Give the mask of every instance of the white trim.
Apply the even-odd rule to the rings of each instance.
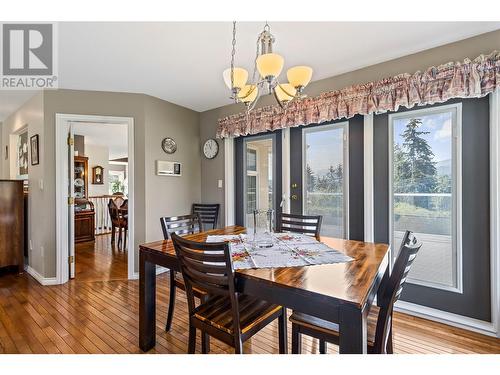
[[[410,315],[419,317],[457,327],[480,333],[489,336],[496,336],[496,329],[493,323],[488,322],[443,311],[412,303],[399,300],[395,303],[394,311],[404,313]]]
[[[374,130],[373,126],[374,122],[374,114],[364,115],[363,138],[364,151],[363,149],[364,161],[363,165],[364,171],[364,242],[374,242],[374,176],[373,172],[374,166],[374,138],[373,140]]]
[[[283,204],[282,211],[284,213],[290,213],[290,175],[290,128],[282,129],[282,200]]]
[[[234,151],[234,138],[225,138],[224,141],[224,197],[225,219],[225,225],[227,226],[234,225],[235,221],[235,188]]]
[[[490,219],[491,223],[490,232],[490,241],[491,253],[490,258],[491,272],[490,276],[491,280],[491,315],[492,323],[495,328],[497,337],[500,337],[500,174],[499,170],[500,166],[500,89],[497,90],[491,94],[489,99],[490,107]]]
[[[57,113],[56,116],[55,146],[56,150],[56,284],[62,284],[68,281],[69,277],[67,257],[68,253],[68,219],[67,191],[68,151],[67,138],[69,122],[89,122],[126,124],[128,129],[128,168],[129,176],[128,187],[129,201],[128,205],[129,219],[128,244],[129,242],[128,257],[128,275],[129,279],[134,278],[135,245],[134,240],[134,205],[135,201],[134,190],[134,119],[130,117],[103,116],[89,115],[63,114]]]
[[[164,273],[168,273],[170,270],[167,268],[160,266],[157,265],[156,268],[156,275],[159,275]],[[130,278],[129,276],[129,280],[138,280],[139,278],[139,272],[134,272]]]
[[[56,277],[46,278],[44,277],[40,274],[34,269],[28,265],[26,265],[25,268],[26,272],[39,282],[42,285],[46,286],[51,285],[55,285],[59,284]]]
[[[463,293],[463,275],[462,252],[462,150],[461,143],[462,139],[461,135],[462,123],[462,103],[457,103],[429,108],[419,109],[390,114],[388,118],[388,138],[389,166],[388,171],[389,178],[388,182],[389,192],[389,237],[391,248],[397,248],[394,243],[393,222],[393,214],[394,210],[393,203],[393,149],[394,145],[393,128],[394,119],[411,117],[420,114],[426,115],[454,110],[453,118],[452,139],[452,154],[453,170],[455,177],[453,183],[454,197],[453,206],[454,210],[452,243],[456,250],[456,257],[457,283],[456,287],[451,287],[408,278],[407,282],[432,288],[442,290],[458,293]]]

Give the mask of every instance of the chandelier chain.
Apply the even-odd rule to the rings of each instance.
[[[230,65],[231,71],[230,70],[231,81],[231,89],[234,90],[234,66],[236,41],[236,21],[233,21],[233,25],[232,42],[231,62],[231,67]]]

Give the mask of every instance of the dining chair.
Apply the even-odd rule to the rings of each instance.
[[[209,345],[203,345],[211,336],[233,347],[237,354],[243,353],[243,343],[274,320],[278,318],[279,342],[279,353],[286,353],[287,349],[286,314],[286,308],[244,294],[238,293],[235,288],[235,277],[229,244],[225,242],[211,243],[190,241],[173,233],[172,238],[175,250],[185,282],[189,316],[189,338],[188,353],[194,353],[196,344],[196,329],[202,331],[202,353],[209,353]],[[210,296],[197,307],[195,306],[194,293],[195,287],[205,291]]]
[[[191,214],[199,214],[201,223],[205,230],[210,229],[216,229],[217,227],[220,204],[207,204],[193,203]],[[205,227],[206,223],[207,227]]]
[[[278,218],[277,232],[289,232],[302,233],[307,235],[314,236],[320,242],[320,234],[322,219],[322,215],[313,216],[309,215],[309,216],[304,215],[292,214],[281,213]]]
[[[123,213],[123,209],[128,207],[128,200],[119,196],[113,199],[111,197],[108,202],[108,210],[111,221],[111,244],[115,243],[115,230],[118,229],[118,244],[121,244],[122,240],[122,228],[124,231],[124,238],[123,245],[125,249],[126,244],[126,240],[128,229],[128,215]]]
[[[406,231],[396,260],[394,264],[392,273],[380,286],[382,289],[377,301],[378,307],[373,305],[370,309],[367,320],[367,333],[368,353],[377,354],[392,354],[393,350],[392,345],[392,317],[394,304],[400,297],[408,274],[419,250],[422,245],[415,237],[412,232]],[[301,350],[301,335],[304,334],[316,338],[320,340],[320,353],[326,353],[326,344],[327,342],[339,345],[339,329],[337,324],[305,314],[293,312],[290,318],[292,325],[292,354],[299,354]]]
[[[171,217],[164,217],[160,218],[161,225],[165,241],[171,239],[171,234],[194,234],[201,231],[201,224],[199,214],[193,214],[191,215],[187,215]],[[184,281],[181,275],[171,269],[170,273],[169,300],[166,324],[165,328],[166,332],[170,330],[173,317],[176,295],[176,287],[182,290],[186,290]],[[195,296],[201,300],[204,300],[207,296],[205,292],[195,289],[194,292]]]

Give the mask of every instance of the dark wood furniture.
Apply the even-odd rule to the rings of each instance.
[[[412,264],[421,246],[411,232],[406,231],[402,244],[391,275],[387,277],[381,285],[381,291],[377,300],[378,307],[372,307],[367,318],[368,322],[367,329],[367,349],[368,353],[377,354],[393,354],[392,335],[392,316],[394,303],[398,300],[402,292],[405,281]],[[292,325],[292,354],[299,354],[301,351],[301,335],[306,335],[311,336],[320,340],[320,353],[326,353],[326,342],[339,344],[339,325],[316,317],[298,312],[294,312],[290,318]]]
[[[283,213],[279,215],[277,222],[278,223],[277,232],[291,232],[300,233],[308,235],[313,236],[320,242],[320,233],[322,220],[322,216],[310,216],[294,214],[289,214]]]
[[[287,353],[286,311],[283,307],[246,295],[237,292],[231,254],[228,242],[210,243],[192,241],[181,237],[173,233],[172,239],[186,287],[189,316],[189,338],[188,353],[194,354],[196,343],[196,328],[202,332],[202,340],[207,341],[208,335],[212,336],[233,347],[238,355],[243,353],[243,343],[275,319],[279,319],[279,353]],[[204,290],[211,296],[196,308],[195,304],[193,288]],[[202,353],[208,353],[209,345],[202,345]]]
[[[340,329],[339,346],[340,353],[367,353],[367,339],[366,334],[368,313],[377,292],[385,270],[388,264],[389,245],[322,237],[322,241],[332,247],[354,258],[352,262],[288,268],[235,270],[236,284],[236,291],[245,294],[338,324]],[[155,347],[156,335],[156,264],[179,272],[180,266],[171,241],[164,240],[140,245],[139,330],[139,345],[143,352]],[[223,228],[186,236],[190,240],[205,241],[208,234],[220,235],[245,233],[247,229],[237,226]]]
[[[75,199],[75,210],[74,214],[75,228],[75,233],[74,235],[75,243],[78,243],[91,241],[95,241],[95,213],[94,206],[92,202],[85,199]]]
[[[160,222],[164,237],[164,239],[170,239],[172,233],[180,235],[189,234],[193,234],[202,231],[201,226],[201,222],[200,218],[198,214],[191,214],[187,215],[168,217],[161,217]]]
[[[193,234],[201,232],[201,223],[199,215],[194,214],[192,215],[187,215],[172,217],[164,217],[160,218],[160,222],[165,240],[171,239],[171,234]],[[184,291],[186,290],[185,284],[182,276],[173,270],[170,270],[169,274],[170,278],[169,289],[169,301],[165,331],[170,331],[175,306],[176,292],[176,287]],[[193,290],[194,295],[198,298],[203,301],[207,295],[205,292],[195,287]],[[203,342],[204,346],[207,343]]]
[[[123,248],[127,247],[126,246],[126,242],[128,229],[128,199],[124,199],[122,196],[118,196],[114,199],[110,198],[108,202],[108,209],[111,221],[111,235],[111,244],[115,243],[115,230],[118,229],[118,245],[122,244],[122,230],[124,231],[123,244]]]
[[[74,156],[74,190],[75,202],[74,211],[75,243],[87,242],[87,241],[95,241],[95,212],[93,204],[88,199],[88,157],[82,156]]]
[[[202,227],[202,230],[215,229],[217,228],[218,218],[220,208],[220,204],[204,204],[194,203],[192,206],[191,214],[199,214]]]
[[[9,267],[17,267],[18,272],[24,272],[24,243],[25,239],[24,216],[24,203],[23,180],[0,180],[0,268]]]
[[[74,191],[76,199],[88,199],[88,157],[82,156],[74,156]]]

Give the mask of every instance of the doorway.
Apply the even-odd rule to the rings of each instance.
[[[321,236],[350,239],[363,240],[364,236],[363,228],[364,216],[363,198],[364,194],[363,145],[363,116],[358,115],[348,120],[341,120],[322,124],[297,127],[290,129],[290,155],[289,159],[290,181],[289,189],[290,201],[290,210],[291,214],[318,215],[323,216],[321,232]]]
[[[130,278],[134,278],[134,229],[133,132],[133,118],[56,114],[56,175],[57,235],[56,278],[58,283],[64,283],[73,278],[90,281]],[[114,202],[120,200],[120,205],[126,201],[125,214],[120,209],[121,236],[112,236],[111,229],[118,226],[109,213],[108,204],[110,199]],[[126,227],[123,221],[126,217]]]
[[[282,169],[281,146],[281,131],[276,131],[265,135],[240,137],[235,140],[235,159],[236,183],[235,190],[236,194],[235,217],[236,224],[249,227],[253,227],[253,210],[267,210],[272,209],[275,213],[275,222],[282,208],[282,194],[281,173]]]

